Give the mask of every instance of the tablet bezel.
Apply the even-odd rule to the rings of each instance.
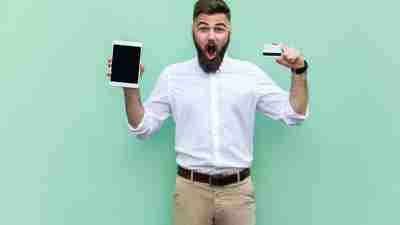
[[[138,83],[131,83],[119,82],[111,81],[112,73],[111,74],[110,80],[109,82],[111,86],[118,87],[137,88],[139,88],[139,83],[141,74],[140,73],[141,55],[142,55],[143,47],[143,43],[139,42],[126,41],[120,40],[114,40],[112,43],[112,49],[114,49],[114,45],[130,46],[135,47],[139,47],[141,48],[139,56],[139,64],[138,69],[139,67],[138,76]]]

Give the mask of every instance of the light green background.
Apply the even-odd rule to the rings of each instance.
[[[109,87],[105,77],[106,58],[111,55],[111,41],[117,39],[144,42],[143,61],[146,67],[145,77],[142,82],[142,98],[147,98],[160,72],[166,65],[191,58],[194,52],[190,30],[193,1],[93,1],[7,0],[0,2],[0,84],[0,224],[9,225],[94,225],[125,224],[172,225],[172,195],[175,183],[174,125],[171,119],[167,120],[160,132],[148,141],[139,141],[128,134],[121,89]],[[286,225],[400,225],[400,184],[399,167],[400,109],[398,97],[400,58],[398,19],[399,3],[393,0],[371,1],[261,1],[231,1],[233,33],[229,54],[233,57],[253,61],[264,69],[285,89],[290,85],[290,73],[260,54],[264,43],[283,42],[300,49],[310,62],[310,78],[311,116],[301,127],[290,128],[259,114],[256,120],[255,157],[253,174],[257,197],[257,224]]]

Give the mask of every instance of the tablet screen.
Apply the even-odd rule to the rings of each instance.
[[[140,61],[141,47],[120,45],[114,44],[113,47],[112,68],[111,74],[111,81],[114,82],[137,84],[139,77],[139,67]]]

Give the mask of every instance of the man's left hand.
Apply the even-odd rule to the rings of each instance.
[[[287,46],[283,44],[279,44],[282,50],[282,55],[276,59],[276,62],[288,68],[293,69],[298,69],[304,67],[304,56],[296,49],[287,47]]]

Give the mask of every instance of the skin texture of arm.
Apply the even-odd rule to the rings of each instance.
[[[292,80],[289,100],[292,107],[295,112],[302,115],[306,114],[308,103],[308,88],[306,72],[303,74],[292,74]],[[280,43],[282,50],[282,56],[276,59],[277,63],[291,69],[298,69],[304,67],[305,63],[304,62],[305,60],[303,55],[297,50],[293,48],[290,48]]]

